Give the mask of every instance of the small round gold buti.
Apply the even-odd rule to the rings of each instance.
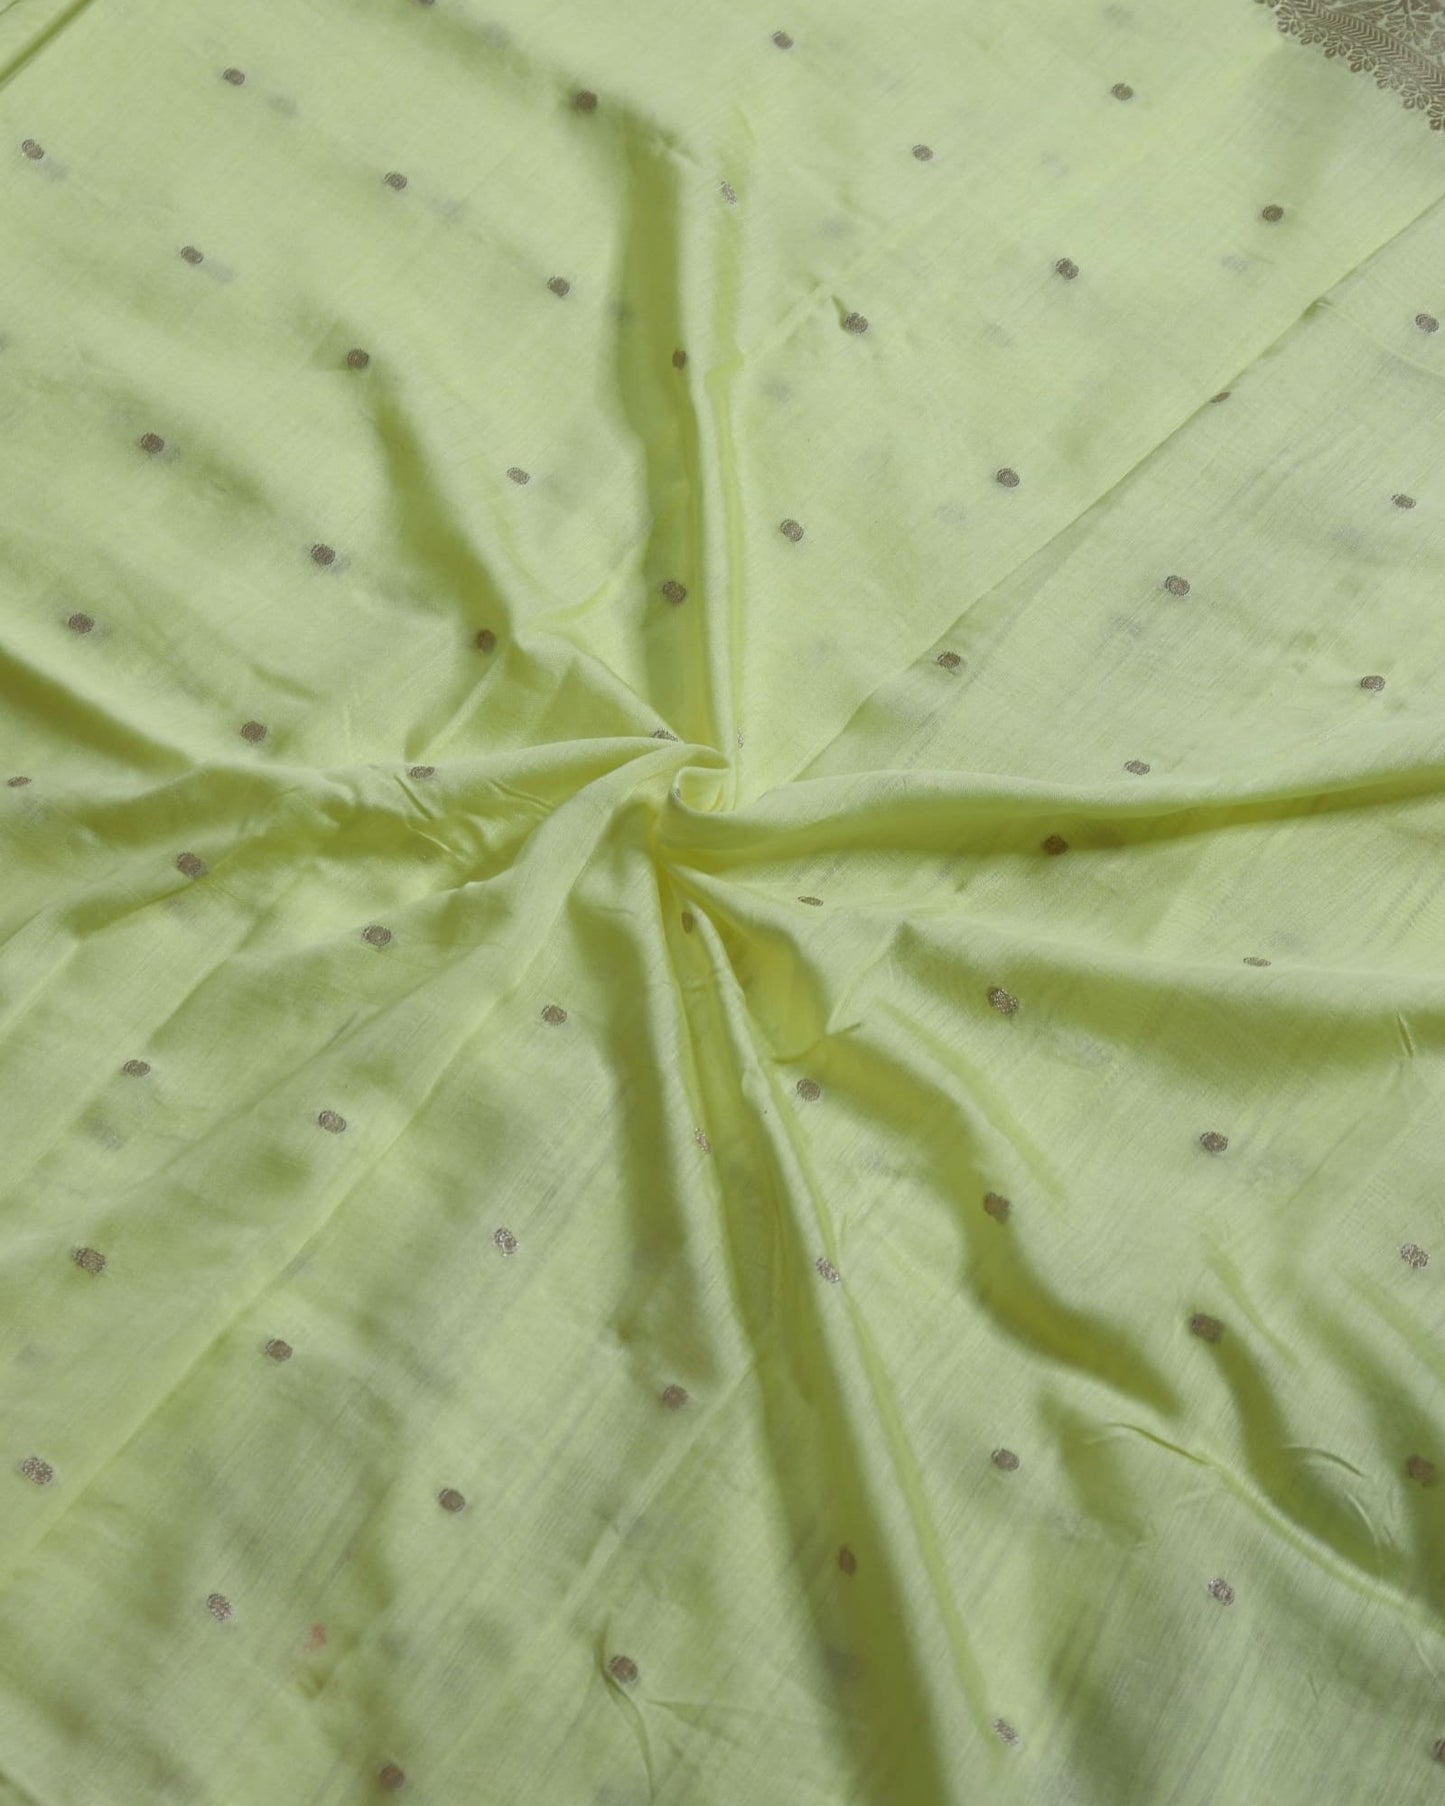
[[[571,285],[566,278],[559,276],[549,278],[546,286],[557,298],[564,298],[570,293]]]
[[[454,1514],[459,1513],[465,1508],[466,1501],[464,1495],[458,1490],[451,1488],[445,1488],[438,1495],[438,1503],[443,1511]]]
[[[241,736],[250,743],[259,744],[265,740],[267,733],[267,729],[265,725],[253,719],[244,723],[240,730]]]
[[[1163,586],[1168,593],[1177,597],[1184,597],[1190,594],[1191,588],[1190,582],[1184,577],[1171,574],[1164,579]]]
[[[378,1770],[377,1781],[382,1791],[392,1793],[398,1792],[404,1787],[406,1779],[404,1769],[393,1763],[387,1763]],[[430,0],[423,0],[423,3],[430,4]]]
[[[424,781],[434,776],[436,767],[418,764],[408,768],[408,776],[417,781]]]
[[[32,1454],[20,1463],[20,1473],[34,1485],[41,1487],[47,1486],[54,1480],[54,1470],[50,1463]]]
[[[408,179],[403,173],[393,171],[387,173],[383,178],[384,184],[394,191],[399,192],[407,187]]]
[[[1044,839],[1040,846],[1045,854],[1052,856],[1058,856],[1068,852],[1068,843],[1061,835],[1053,834]]]
[[[181,258],[189,264],[194,266],[199,265],[204,261],[204,256],[200,249],[192,245],[186,245],[180,248],[179,254]]]
[[[773,33],[771,40],[776,47],[782,50],[793,48],[794,40],[790,34],[783,30],[778,30]]]
[[[1146,762],[1141,760],[1131,760],[1126,762],[1123,768],[1133,775],[1139,776],[1148,775],[1152,767]]]
[[[1439,330],[1440,324],[1438,318],[1426,312],[1416,314],[1414,322],[1419,330],[1426,333],[1433,333]]]
[[[510,1258],[517,1251],[518,1241],[514,1234],[507,1227],[499,1227],[495,1232],[492,1239],[495,1245],[504,1258]]]
[[[317,542],[311,546],[309,555],[314,563],[321,567],[326,568],[331,566],[336,562],[337,554],[334,548],[323,542]]]
[[[135,1058],[126,1060],[121,1069],[122,1073],[127,1076],[135,1078],[142,1078],[148,1075],[151,1070],[149,1063],[141,1059]]]
[[[1020,1467],[1020,1459],[1016,1453],[1006,1448],[997,1448],[992,1451],[990,1458],[992,1465],[997,1469],[1004,1472],[1014,1472]]]
[[[353,348],[347,352],[345,361],[348,367],[354,370],[365,370],[371,362],[370,354],[362,348]]]
[[[71,631],[81,635],[90,634],[94,629],[96,624],[93,617],[83,611],[78,611],[71,614],[67,619],[67,625]]]
[[[477,649],[484,653],[489,654],[495,649],[497,641],[495,632],[488,628],[482,628],[476,635],[475,642]]]
[[[1198,1139],[1201,1147],[1206,1151],[1213,1154],[1219,1154],[1224,1152],[1228,1149],[1229,1141],[1227,1136],[1217,1131],[1211,1130],[1201,1133]]]
[[[995,482],[1001,486],[1010,489],[1019,486],[1021,480],[1018,472],[1009,467],[1001,467],[995,473]]]
[[[822,1089],[818,1082],[811,1078],[805,1077],[798,1080],[795,1089],[800,1099],[810,1102],[816,1101],[822,1096]]]
[[[1360,678],[1359,687],[1363,690],[1370,692],[1377,693],[1385,689],[1386,679],[1381,675],[1373,674]]]
[[[913,158],[921,162],[927,162],[933,159],[934,154],[930,146],[921,143],[913,146],[912,151]]]
[[[621,1685],[630,1686],[636,1683],[639,1678],[639,1669],[637,1663],[627,1655],[618,1654],[611,1657],[607,1665],[609,1674]]]
[[[104,1273],[107,1263],[105,1255],[94,1248],[84,1247],[74,1250],[72,1257],[73,1261],[80,1269],[93,1275]]]
[[[1208,1343],[1217,1344],[1222,1340],[1224,1333],[1224,1325],[1216,1318],[1204,1313],[1194,1313],[1189,1320],[1189,1329],[1191,1334]]]
[[[140,448],[150,456],[157,456],[165,450],[165,440],[159,435],[153,432],[147,432],[140,436],[137,442]]]
[[[669,579],[660,585],[660,593],[670,604],[678,605],[685,601],[688,592],[683,584],[674,579]]]
[[[390,945],[394,937],[392,931],[386,927],[376,923],[365,928],[362,932],[362,939],[374,948],[384,948]]]
[[[185,877],[196,878],[205,875],[207,868],[203,860],[192,852],[184,852],[176,857],[175,866]]]
[[[1399,1249],[1401,1259],[1413,1269],[1422,1269],[1429,1265],[1429,1257],[1426,1251],[1418,1245],[1413,1243],[1405,1243]]]
[[[506,473],[508,479],[519,486],[524,486],[530,483],[532,477],[528,471],[520,467],[510,467]]]
[[[1005,1222],[1009,1219],[1012,1207],[1010,1199],[994,1191],[989,1191],[984,1195],[983,1206],[986,1214],[1000,1223]]]
[[[681,912],[680,919],[681,926],[684,932],[690,934],[694,931],[696,923],[694,915],[689,911],[685,910]]]
[[[792,519],[785,519],[780,525],[780,532],[791,542],[798,543],[804,536],[804,529],[800,523]]]
[[[987,1002],[999,1014],[1009,1016],[1016,1014],[1020,1007],[1017,998],[1003,987],[992,987],[987,994]]]
[[[318,1113],[317,1122],[322,1129],[331,1134],[339,1134],[345,1131],[347,1127],[346,1119],[332,1109],[324,1109]]]
[[[869,323],[866,317],[859,313],[850,311],[843,317],[842,324],[844,330],[852,334],[859,335],[866,333],[869,329]]]
[[[689,1401],[689,1396],[686,1390],[681,1385],[670,1384],[663,1389],[660,1395],[660,1401],[665,1408],[671,1411],[679,1410],[685,1407]]]
[[[1284,217],[1284,208],[1276,204],[1268,204],[1261,210],[1261,218],[1268,223],[1276,223]]]
[[[1208,1583],[1207,1591],[1220,1605],[1231,1606],[1235,1600],[1235,1593],[1233,1587],[1225,1580],[1221,1578],[1215,1578]]]
[[[28,138],[23,140],[20,147],[23,154],[28,160],[37,161],[42,160],[45,155],[44,149],[36,140]]]
[[[812,907],[823,907],[823,899],[810,895],[805,895],[798,898],[799,903]]]
[[[952,651],[943,651],[937,655],[935,663],[945,670],[952,672],[960,669],[964,661],[960,655]]]
[[[230,1601],[224,1595],[213,1593],[206,1598],[206,1610],[219,1622],[228,1622],[234,1615],[234,1611]]]
[[[292,1358],[294,1351],[293,1346],[283,1339],[277,1338],[272,1338],[265,1344],[263,1352],[271,1361],[277,1364],[284,1364]]]
[[[7,778],[6,783],[7,787],[14,788],[22,788],[31,784],[32,780],[28,775],[18,774]]]
[[[1406,1475],[1410,1480],[1423,1487],[1429,1488],[1436,1484],[1438,1476],[1436,1464],[1421,1455],[1415,1454],[1409,1457],[1405,1465]]]
[[[836,1285],[840,1283],[841,1276],[835,1265],[828,1258],[820,1256],[814,1261],[815,1269],[821,1278],[828,1284]]]
[[[1134,90],[1129,84],[1122,82],[1113,85],[1110,91],[1115,99],[1121,101],[1127,101],[1133,98]]]
[[[720,191],[723,199],[730,207],[737,204],[737,194],[729,181],[723,181],[720,185]]]
[[[1066,257],[1060,259],[1055,263],[1054,268],[1057,274],[1066,280],[1071,281],[1077,278],[1079,274],[1079,266],[1072,260]]]
[[[1244,956],[1242,963],[1255,968],[1268,968],[1272,962],[1267,958],[1260,956]]]
[[[992,1731],[1006,1744],[1012,1746],[1017,1745],[1019,1741],[1019,1735],[1015,1728],[1007,1721],[1001,1718],[995,1718],[992,1722]]]
[[[1404,512],[1412,509],[1416,506],[1416,499],[1406,493],[1397,493],[1392,496],[1393,505]]]
[[[550,1003],[541,1010],[541,1017],[543,1021],[552,1026],[560,1026],[566,1023],[568,1019],[568,1013],[563,1007],[554,1003]]]
[[[229,67],[222,72],[222,79],[230,85],[239,87],[245,83],[246,75],[241,69],[234,67]]]
[[[675,369],[680,370],[686,367],[688,360],[688,355],[685,349],[677,348],[672,353],[672,364]]]
[[[838,1567],[845,1576],[851,1577],[856,1574],[858,1565],[856,1556],[851,1547],[845,1544],[840,1547],[837,1554]]]
[[[582,89],[575,93],[572,104],[576,111],[583,114],[590,114],[596,111],[598,106],[598,97],[596,93],[590,90]]]

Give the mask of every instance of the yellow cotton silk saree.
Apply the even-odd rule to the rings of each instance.
[[[0,13],[0,672],[0,1080],[0,1798],[9,1806],[351,1806],[395,1794],[432,1806],[1232,1806],[1434,1801],[1445,1787],[1442,1050],[1445,1045],[1445,480],[1445,7],[1318,0],[753,5],[577,0],[11,2]]]

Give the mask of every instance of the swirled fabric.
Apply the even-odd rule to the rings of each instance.
[[[190,0],[12,0],[0,8],[0,1119],[0,1802],[22,1806],[648,1806],[1414,1806],[1445,1797],[1445,893],[1445,47],[1439,0],[889,0]]]

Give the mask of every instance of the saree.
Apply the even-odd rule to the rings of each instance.
[[[1435,0],[787,0],[252,0],[11,0],[0,9],[0,672],[0,1097],[0,1800],[7,1806],[544,1806],[1416,1806],[1445,1788],[1444,1203],[1445,483],[1445,9]]]

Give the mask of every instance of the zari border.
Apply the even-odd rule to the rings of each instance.
[[[1345,59],[1351,71],[1372,74],[1378,87],[1395,91],[1406,108],[1425,113],[1433,130],[1445,130],[1445,0],[1384,0],[1394,14],[1388,30],[1381,22],[1381,0],[1343,0],[1343,4],[1330,4],[1325,0],[1257,0],[1275,11],[1280,32],[1300,38],[1301,43],[1321,45],[1327,57]],[[1434,56],[1420,43],[1409,42],[1410,34],[1429,35]]]

